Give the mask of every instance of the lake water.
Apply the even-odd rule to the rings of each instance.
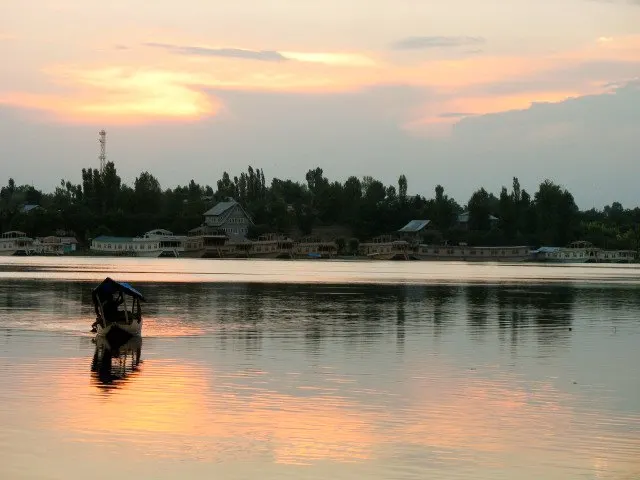
[[[0,478],[10,480],[35,479],[327,479],[640,479],[640,268],[633,266],[560,266],[469,264],[437,262],[283,261],[0,257]],[[133,283],[147,296],[142,342],[130,344],[117,359],[92,342],[89,327],[94,318],[89,291],[106,276]]]

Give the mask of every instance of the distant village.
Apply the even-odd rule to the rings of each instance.
[[[389,260],[447,260],[516,262],[535,261],[565,263],[630,263],[637,260],[636,252],[629,250],[604,250],[582,240],[563,247],[540,247],[534,250],[525,245],[501,246],[469,246],[463,242],[456,245],[430,245],[425,242],[425,234],[433,227],[429,219],[413,219],[395,231],[361,243],[357,239],[325,238],[305,236],[295,240],[283,234],[269,233],[261,235],[254,241],[246,237],[254,222],[243,206],[233,198],[228,198],[204,212],[202,224],[181,235],[162,228],[154,229],[136,237],[126,237],[101,235],[91,239],[88,251],[80,252],[76,238],[62,231],[52,236],[29,238],[24,232],[12,231],[3,233],[0,239],[0,255],[74,255],[78,254],[112,256],[194,258],[235,258],[316,259],[353,258]],[[468,229],[469,213],[463,212],[457,216],[457,228]],[[491,214],[488,219],[494,226],[500,220]],[[26,204],[22,209],[29,211],[40,207]]]

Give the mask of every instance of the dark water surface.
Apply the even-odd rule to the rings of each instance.
[[[477,265],[422,262],[308,262],[67,259],[0,259],[0,479],[193,479],[362,479],[640,479],[640,271],[637,267]],[[148,298],[142,343],[133,343],[116,359],[90,340],[89,327],[94,318],[89,290],[106,275],[135,282]]]

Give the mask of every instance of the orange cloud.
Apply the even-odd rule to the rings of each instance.
[[[206,90],[221,89],[273,92],[326,93],[351,91],[383,84],[398,84],[428,88],[434,92],[434,100],[407,124],[411,128],[418,128],[422,125],[451,125],[456,119],[442,120],[441,115],[448,112],[490,113],[529,107],[534,102],[560,101],[568,97],[603,92],[612,75],[608,69],[602,68],[602,73],[588,72],[578,76],[572,91],[552,86],[559,70],[579,66],[587,62],[606,61],[624,63],[637,62],[640,57],[640,36],[597,39],[580,49],[544,55],[511,56],[479,55],[452,60],[434,59],[411,65],[394,64],[393,54],[385,59],[359,52],[333,52],[259,51],[202,47],[181,47],[170,44],[147,44],[157,46],[145,60],[141,60],[135,50],[128,50],[119,66],[89,65],[76,67],[58,66],[44,71],[53,81],[66,87],[69,91],[66,95],[39,94],[24,92],[0,93],[0,103],[49,111],[65,119],[88,121],[112,120],[118,122],[134,122],[167,119],[195,120],[220,113],[223,105]],[[539,88],[523,88],[518,94],[480,93],[484,87],[505,82],[534,82],[543,77],[545,84]]]
[[[456,97],[427,107],[416,115],[417,119],[406,123],[403,127],[414,133],[441,136],[447,136],[451,131],[451,127],[457,123],[461,118],[515,110],[524,110],[529,108],[535,103],[554,103],[581,96],[591,92],[575,90],[577,91],[554,92],[550,91],[528,92],[515,95],[461,97]]]
[[[0,103],[53,112],[66,119],[84,121],[111,119],[121,122],[135,122],[151,117],[179,119],[195,119],[214,114],[221,108],[217,101],[192,87],[201,83],[201,79],[192,74],[152,70],[113,67],[94,70],[75,70],[53,69],[49,71],[62,84],[71,88],[75,87],[76,91],[67,95],[46,95],[17,93],[7,94],[0,97]]]

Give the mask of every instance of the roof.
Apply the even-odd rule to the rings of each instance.
[[[468,211],[458,215],[458,222],[463,223],[465,223],[469,221],[470,214]],[[499,220],[498,218],[490,214],[489,216],[489,220],[491,221],[495,221]]]
[[[412,220],[399,230],[399,232],[405,232],[409,233],[418,232],[422,230],[428,226],[431,220]]]
[[[143,295],[129,284],[124,282],[117,282],[108,277],[92,291],[92,296],[95,302],[97,294],[104,297],[120,292],[141,300],[146,301]]]
[[[22,212],[27,213],[35,209],[43,208],[39,205],[35,204],[25,204],[22,208]]]
[[[105,236],[101,236],[94,238],[94,241],[106,242],[111,243],[124,243],[133,241],[133,237],[125,237]]]
[[[239,204],[234,200],[229,200],[231,201],[220,202],[213,207],[211,209],[204,213],[204,216],[217,216],[221,215],[231,208]]]
[[[561,247],[547,247],[543,246],[533,251],[536,253],[554,253],[562,249],[559,248]]]

